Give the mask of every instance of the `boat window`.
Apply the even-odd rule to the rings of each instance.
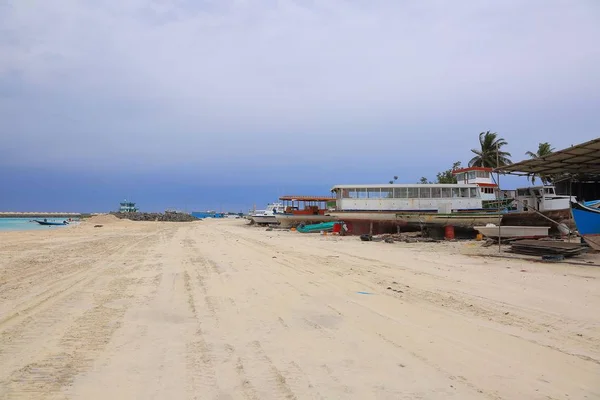
[[[451,198],[452,196],[452,189],[450,188],[442,188],[442,197],[445,198]]]
[[[460,174],[456,174],[456,178],[459,183],[463,181],[464,181],[465,177],[465,174],[463,173],[458,173]]]
[[[350,189],[345,189],[345,190],[347,194],[347,198],[358,198],[358,197],[356,189],[352,188]]]
[[[381,188],[381,198],[393,198],[393,189],[391,188]]]
[[[408,194],[408,198],[418,198],[419,190],[419,188],[417,187],[409,187],[407,188]]]
[[[476,171],[476,174],[478,178],[489,178],[489,172],[485,171]]]
[[[470,197],[473,198],[477,198],[479,197],[478,194],[477,188],[470,188]]]
[[[554,189],[552,188],[545,188],[545,193],[548,194],[555,194]]]
[[[517,189],[517,195],[520,196],[529,196],[529,190],[527,189]]]
[[[441,198],[441,188],[437,188],[433,187],[435,188],[431,188],[431,197],[434,198]]]
[[[476,174],[475,171],[470,171],[468,174],[468,179],[471,180],[476,178]]]
[[[368,189],[367,190],[368,198],[378,199],[381,198],[381,189],[379,188],[370,188]]]
[[[452,188],[452,196],[453,198],[457,198],[460,197],[460,189],[458,188]]]
[[[408,196],[408,192],[406,187],[401,187],[399,188],[394,188],[394,198],[407,198]]]
[[[360,189],[356,189],[357,193],[357,198],[358,198],[362,199],[367,198],[367,192],[365,188],[358,188]]]
[[[460,189],[461,191],[461,197],[463,197],[468,198],[469,196],[469,188],[462,188]]]
[[[419,191],[419,197],[422,198],[430,198],[431,196],[431,188],[427,187],[421,187]]]

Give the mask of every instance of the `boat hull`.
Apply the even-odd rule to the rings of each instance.
[[[577,203],[571,203],[571,212],[577,229],[579,233],[590,247],[595,250],[600,251],[600,209],[590,207]]]
[[[280,214],[276,214],[275,216],[281,227],[289,228],[296,227],[301,224],[306,224],[306,225],[319,223],[326,222],[331,222],[336,220],[336,218],[331,216],[325,215],[314,215]]]
[[[320,232],[324,231],[326,232],[333,231],[335,226],[336,222],[323,222],[321,223],[314,224],[308,225],[300,225],[298,226],[297,231],[303,233]],[[337,222],[337,224],[339,224],[339,222]]]
[[[365,233],[390,233],[398,231],[414,231],[421,230],[425,228],[442,228],[446,226],[452,226],[459,229],[472,230],[474,226],[484,226],[491,223],[496,224],[502,220],[502,214],[494,213],[471,213],[467,212],[461,213],[444,214],[438,213],[405,213],[394,211],[381,211],[377,212],[365,211],[338,211],[327,214],[350,225],[352,233],[358,234]]]
[[[278,222],[275,216],[276,215],[254,215],[256,216],[251,216],[251,219],[257,224],[262,224],[260,225],[267,224],[277,224]]]
[[[474,229],[478,231],[486,237],[495,238],[501,237],[504,238],[531,238],[544,237],[548,236],[548,232],[551,227],[525,226],[475,226]]]
[[[46,226],[62,226],[67,225],[67,223],[61,222],[51,222],[35,220],[38,224]]]
[[[551,225],[551,232],[556,233],[556,224],[551,224],[549,220],[543,217],[536,212],[509,212],[504,214],[502,222],[503,225],[512,226],[546,226]],[[541,211],[541,214],[560,224],[561,222],[571,229],[576,228],[571,214],[571,210],[568,208],[557,210]]]

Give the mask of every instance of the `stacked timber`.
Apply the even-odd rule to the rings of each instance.
[[[539,256],[556,256],[571,257],[579,255],[587,251],[587,247],[578,243],[571,243],[559,241],[527,240],[521,240],[511,243],[511,252],[521,254]]]

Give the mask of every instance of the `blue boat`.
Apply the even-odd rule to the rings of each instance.
[[[33,220],[36,222],[41,225],[54,226],[60,226],[67,225],[68,223],[67,221],[57,222],[47,221],[45,218],[43,221],[37,220]]]
[[[572,216],[579,233],[590,247],[595,250],[600,251],[600,208],[591,207],[587,205],[573,202],[571,205]],[[590,204],[594,202],[589,202],[586,204]]]

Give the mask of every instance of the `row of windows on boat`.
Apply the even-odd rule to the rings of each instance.
[[[400,199],[415,198],[480,198],[479,192],[478,188],[442,188],[420,187],[404,187],[402,188],[381,188],[343,189],[337,192],[337,198],[364,199],[375,199],[396,198]]]
[[[456,174],[456,178],[458,182],[464,181],[466,177],[466,179],[470,180],[478,178],[490,178],[490,172],[486,171],[468,171],[470,172],[460,173]]]

